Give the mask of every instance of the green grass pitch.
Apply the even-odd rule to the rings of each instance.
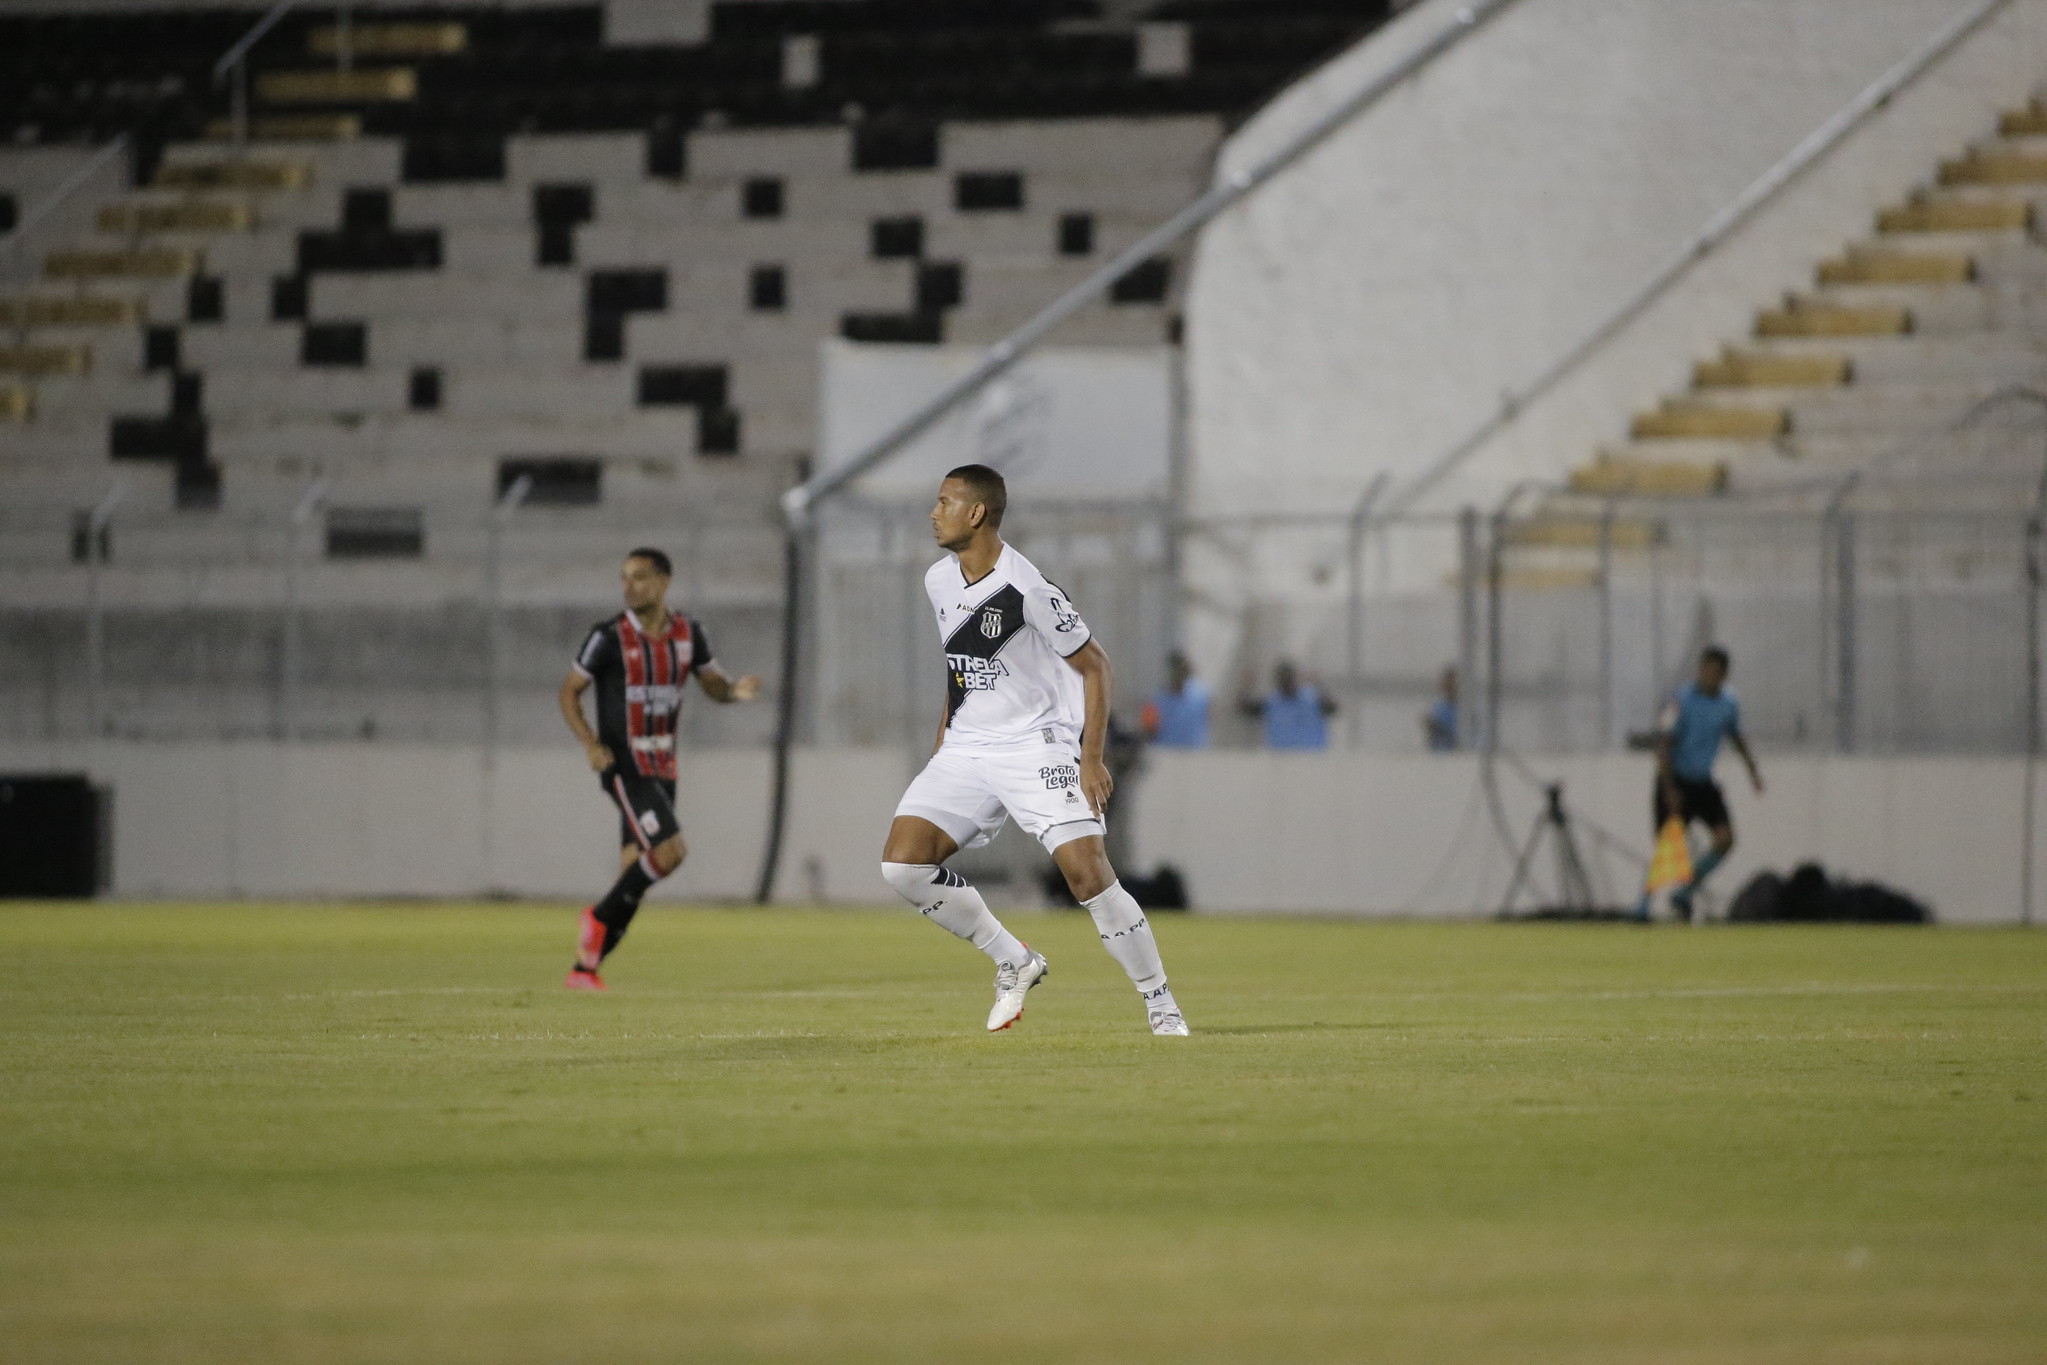
[[[115,1362],[1111,1362],[2038,1362],[2047,1352],[2047,937],[2015,931],[1651,929],[1160,918],[1160,936],[1195,1037],[1152,1040],[1130,990],[1078,914],[1016,918],[1055,966],[1017,1031],[984,1035],[990,973],[978,955],[905,912],[650,909],[613,963],[608,997],[563,993],[573,915],[528,907],[17,906],[0,915],[0,1358],[12,1364]]]

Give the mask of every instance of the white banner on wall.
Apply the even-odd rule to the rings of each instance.
[[[1165,496],[1172,422],[1169,352],[1161,348],[1072,347],[1040,349],[854,485],[866,497],[881,500],[929,498],[946,469],[977,461],[998,468],[1020,494],[1071,500],[1134,500]],[[973,365],[983,352],[978,347],[871,344],[829,340],[822,343],[819,456],[824,472],[844,465],[865,445]]]

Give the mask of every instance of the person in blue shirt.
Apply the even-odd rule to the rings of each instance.
[[[1247,674],[1238,705],[1243,714],[1262,720],[1266,747],[1277,750],[1326,750],[1328,741],[1327,719],[1335,713],[1336,705],[1311,682],[1302,682],[1292,662],[1282,661],[1275,667],[1275,686],[1261,698],[1252,694],[1252,680]]]
[[[1459,676],[1455,666],[1445,666],[1440,677],[1438,698],[1421,715],[1421,725],[1426,747],[1430,752],[1453,752],[1459,747],[1458,716]]]
[[[1157,691],[1141,712],[1140,725],[1148,741],[1162,748],[1205,749],[1209,743],[1209,691],[1195,676],[1185,654],[1176,651],[1168,658],[1168,683]]]
[[[1708,826],[1711,848],[1694,862],[1692,879],[1673,894],[1672,901],[1681,916],[1690,919],[1694,894],[1702,882],[1725,858],[1734,845],[1734,833],[1724,794],[1712,775],[1722,739],[1729,742],[1745,763],[1754,792],[1763,793],[1763,779],[1740,728],[1739,701],[1726,685],[1731,659],[1724,647],[1712,646],[1702,652],[1695,681],[1673,694],[1659,713],[1653,828],[1658,832],[1673,815],[1687,825],[1696,820]]]

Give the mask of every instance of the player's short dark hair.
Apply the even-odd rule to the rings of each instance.
[[[1728,650],[1718,645],[1712,645],[1704,649],[1700,657],[1701,663],[1715,662],[1719,664],[1723,672],[1731,671],[1731,660]]]
[[[999,528],[1006,508],[1006,481],[996,469],[980,464],[968,464],[953,468],[945,478],[959,480],[967,485],[974,499],[986,508],[986,525]]]
[[[659,574],[665,577],[672,577],[672,564],[668,554],[657,548],[641,546],[629,551],[626,558],[631,559],[637,558],[647,560]]]

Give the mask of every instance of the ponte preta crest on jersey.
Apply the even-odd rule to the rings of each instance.
[[[972,692],[989,689],[1006,671],[998,656],[1006,645],[1022,631],[1025,625],[1023,593],[1012,583],[998,590],[978,608],[970,612],[945,642],[948,667],[948,715],[954,715]]]

